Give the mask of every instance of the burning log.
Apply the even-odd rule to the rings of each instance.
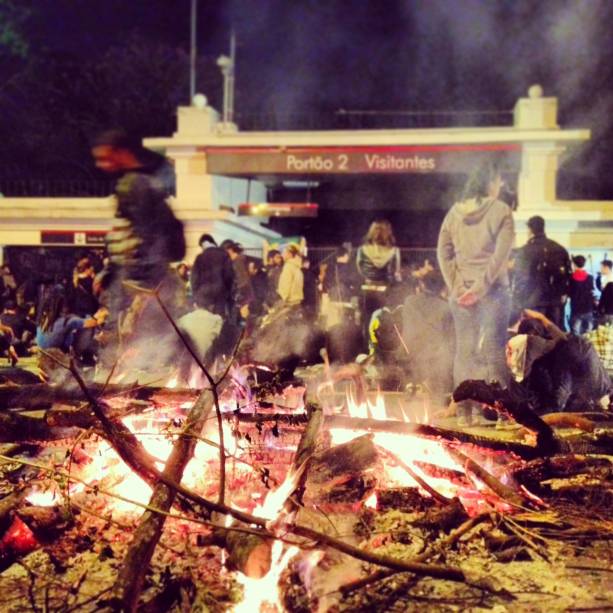
[[[302,472],[296,488],[292,495],[289,498],[289,504],[295,509],[302,501],[308,472],[308,468],[313,464],[313,456],[317,446],[324,421],[324,415],[321,406],[314,404],[309,404],[306,409],[310,411],[309,420],[298,445],[293,465],[294,470],[300,470],[302,466]]]
[[[533,459],[539,456],[538,450],[534,446],[511,441],[506,441],[475,435],[460,431],[450,430],[429,425],[389,420],[381,420],[333,415],[335,416],[326,416],[326,426],[333,428],[342,428],[373,432],[386,432],[419,436],[424,438],[469,444],[486,449],[514,454],[525,459]]]
[[[312,464],[312,475],[314,480],[318,482],[326,481],[338,475],[361,473],[376,462],[378,455],[377,449],[374,443],[372,434],[365,434],[346,443],[333,447],[314,457]]]
[[[67,437],[75,433],[71,431],[65,428],[50,426],[45,419],[45,415],[27,414],[12,412],[0,413],[0,442],[33,441],[54,440]]]
[[[255,578],[262,578],[269,572],[272,562],[272,540],[255,534],[250,534],[235,530],[220,528],[215,530],[213,542],[216,545],[225,549],[229,555],[228,564],[229,568],[238,570],[248,577]]]
[[[0,409],[16,408],[29,409],[40,409],[49,408],[55,403],[77,404],[83,401],[82,389],[77,386],[71,385],[58,386],[40,383],[34,385],[12,386],[0,386]],[[107,396],[128,396],[137,400],[145,401],[158,400],[162,399],[167,401],[196,399],[197,395],[196,391],[189,389],[173,389],[155,386],[144,386],[134,385],[89,383],[88,388],[92,396],[98,397],[103,394]]]
[[[39,541],[44,542],[53,538],[70,523],[70,519],[65,510],[57,506],[44,507],[38,506],[25,506],[16,510],[16,514],[32,531]]]
[[[460,464],[464,466],[466,470],[471,472],[481,481],[486,485],[498,496],[503,500],[517,507],[521,507],[525,505],[525,500],[521,495],[511,488],[505,485],[478,464],[453,447],[449,447],[448,451]]]

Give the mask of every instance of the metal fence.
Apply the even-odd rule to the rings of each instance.
[[[422,266],[427,259],[433,266],[436,262],[436,248],[418,247],[414,248],[410,247],[400,247],[401,261],[403,268],[413,269]],[[308,247],[308,258],[312,266],[317,266],[323,262],[329,261],[333,259],[338,249],[337,246],[318,246],[314,247]],[[263,255],[263,250],[259,248],[247,248],[244,253],[251,258],[261,259]],[[350,252],[350,258],[355,258],[355,248]]]
[[[105,197],[111,194],[113,190],[113,185],[111,181],[103,180],[64,180],[43,178],[39,179],[15,179],[9,178],[5,179],[0,177],[0,194],[5,197],[47,197],[51,198],[64,197]]]

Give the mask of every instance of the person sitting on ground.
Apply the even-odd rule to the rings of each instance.
[[[13,301],[6,301],[2,314],[0,314],[0,324],[2,324],[4,330],[10,329],[10,336],[11,340],[8,349],[11,360],[16,363],[18,357],[25,357],[28,353],[29,347],[36,333],[36,327],[18,307]]]
[[[508,389],[520,399],[529,403],[533,409],[539,413],[566,411],[583,411],[608,409],[611,398],[612,389],[611,380],[591,343],[583,337],[565,333],[543,315],[535,311],[525,310],[516,335],[508,341],[506,351],[507,363],[513,376]]]
[[[58,292],[52,292],[42,309],[36,334],[36,342],[39,348],[43,350],[54,348],[59,349],[65,353],[69,352],[74,345],[76,332],[83,329],[94,328],[103,325],[108,313],[107,309],[103,308],[99,309],[92,317],[82,318],[70,313],[65,296]]]
[[[577,255],[572,258],[573,267],[574,271],[571,278],[569,291],[571,315],[571,331],[577,335],[583,334],[592,330],[593,326],[593,313],[595,304],[594,293],[594,278],[584,269],[586,262],[586,258],[582,255]]]

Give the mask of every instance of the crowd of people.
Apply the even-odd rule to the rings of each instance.
[[[599,324],[613,325],[613,277],[611,260],[602,260],[597,279],[586,271],[586,258],[578,254],[571,259],[566,249],[546,237],[543,217],[529,219],[529,242],[513,253],[514,227],[512,209],[499,198],[502,181],[495,164],[484,164],[470,176],[463,193],[442,222],[437,249],[438,266],[427,260],[418,265],[404,266],[391,223],[385,220],[374,221],[358,249],[342,247],[323,261],[311,263],[302,245],[292,243],[265,252],[263,258],[247,256],[241,244],[204,233],[199,241],[201,251],[190,266],[181,260],[185,254],[184,230],[167,203],[168,192],[158,169],[141,161],[138,147],[118,132],[104,134],[93,146],[93,155],[100,169],[118,174],[116,223],[108,238],[105,258],[80,253],[70,279],[42,285],[27,294],[5,265],[1,282],[0,349],[13,364],[30,352],[55,350],[73,355],[84,367],[115,364],[121,355],[145,347],[147,365],[178,364],[185,381],[195,356],[206,364],[230,353],[240,337],[250,358],[292,371],[302,362],[308,364],[324,359],[332,363],[359,362],[376,370],[382,387],[402,388],[408,381],[422,385],[439,405],[447,404],[453,388],[466,379],[496,380],[529,400],[540,411],[606,406],[611,389],[610,379],[591,344],[579,336]],[[462,423],[468,424],[479,416],[474,406],[465,403],[456,409]],[[188,347],[180,344],[169,320],[174,321]]]

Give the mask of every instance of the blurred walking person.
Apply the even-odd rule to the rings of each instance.
[[[449,291],[451,309],[454,321],[456,344],[454,367],[454,382],[456,386],[466,379],[496,380],[505,385],[509,379],[504,350],[510,313],[510,299],[508,265],[514,238],[514,225],[511,209],[498,198],[502,184],[501,176],[496,164],[490,161],[483,164],[472,173],[464,188],[461,200],[454,204],[444,219],[438,239],[437,254],[440,268]]]

